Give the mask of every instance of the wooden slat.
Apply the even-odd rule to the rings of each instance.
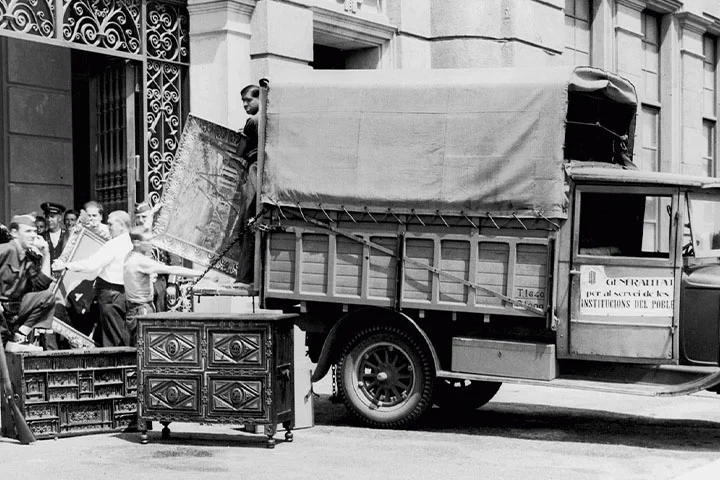
[[[316,234],[308,233],[302,235],[301,240],[302,245],[301,274],[301,291],[309,293],[328,293],[328,273],[329,235],[325,234]]]
[[[295,284],[296,252],[295,247],[296,239],[295,234],[280,232],[276,232],[271,235],[269,241],[268,282],[268,289],[286,291],[293,291]]]
[[[368,278],[368,289],[367,296],[375,298],[390,299],[394,298],[395,292],[397,271],[395,258],[373,249],[369,249]],[[370,241],[378,244],[395,251],[397,250],[397,241],[395,237],[381,237],[375,236],[370,238]]]
[[[441,242],[441,256],[440,267],[442,271],[446,271],[467,280],[469,273],[471,244],[467,241],[460,241],[446,240]],[[463,284],[456,280],[440,276],[440,284],[439,301],[463,303],[467,303],[467,298],[468,288]]]

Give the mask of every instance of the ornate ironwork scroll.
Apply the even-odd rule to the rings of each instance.
[[[147,5],[147,97],[148,163],[148,194],[150,201],[154,204],[159,201],[169,172],[172,166],[188,108],[183,103],[183,87],[189,61],[189,15],[186,7],[177,4],[155,1],[150,1]]]
[[[49,38],[53,37],[54,33],[54,21],[55,13],[53,0],[0,0],[0,29],[31,34]]]
[[[154,204],[159,200],[170,169],[174,161],[184,118],[184,112],[181,107],[184,67],[178,64],[147,60],[147,121],[149,154],[148,159],[148,177],[150,201]]]
[[[178,5],[150,0],[147,4],[147,53],[149,57],[160,59],[185,63],[189,63],[189,23],[186,8]]]
[[[140,0],[63,0],[64,10],[62,33],[63,39],[74,42],[136,54],[141,53],[141,5]]]

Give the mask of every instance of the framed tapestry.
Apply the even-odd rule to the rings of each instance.
[[[52,329],[66,338],[73,348],[87,348],[97,346],[89,335],[95,321],[91,318],[90,308],[93,298],[93,282],[97,273],[85,273],[70,271],[63,271],[56,279],[53,289],[56,297],[56,306]],[[65,247],[59,259],[65,262],[70,262],[86,259],[94,253],[104,244],[106,240],[94,232],[82,226],[80,221],[71,232]]]
[[[156,235],[152,243],[157,247],[207,267],[217,258],[214,268],[235,278],[240,257],[240,242],[235,241],[248,221],[248,208],[255,199],[254,167],[250,175],[244,161],[236,154],[245,142],[242,134],[189,114],[182,134],[174,162],[163,190],[160,209],[154,228]]]

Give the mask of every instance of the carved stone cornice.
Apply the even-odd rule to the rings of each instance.
[[[207,14],[224,11],[241,14],[247,16],[251,16],[256,6],[257,0],[188,0],[188,11],[190,15]]]
[[[381,45],[392,38],[397,32],[397,27],[379,20],[372,20],[365,15],[355,14],[338,11],[316,5],[311,8],[313,15],[313,26],[315,31],[329,36],[344,39],[349,39],[369,47]]]
[[[675,12],[679,10],[683,7],[683,1],[677,0],[646,0],[647,7],[659,12],[666,13],[671,13]]]
[[[676,14],[680,27],[684,30],[700,34],[706,33],[713,22],[706,17],[690,12],[684,11]]]
[[[707,32],[711,34],[716,36],[720,36],[720,18],[706,13],[703,13],[704,18],[710,22],[710,24],[707,28]]]
[[[683,8],[683,2],[679,0],[616,0],[617,4],[626,6],[635,10],[641,11],[647,8],[649,8],[655,11],[663,13],[671,13]]]

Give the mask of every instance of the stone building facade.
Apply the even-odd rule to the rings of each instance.
[[[641,104],[637,121],[636,162],[644,169],[705,175],[717,175],[717,46],[720,33],[720,0],[282,0],[188,0],[191,20],[191,49],[196,55],[190,67],[193,112],[236,127],[242,124],[238,87],[259,78],[291,73],[292,69],[339,68],[416,69],[482,67],[531,67],[569,64],[590,65],[613,71],[631,80],[636,85]]]
[[[481,67],[536,67],[569,64],[597,66],[621,74],[635,83],[641,103],[637,119],[635,160],[643,169],[717,176],[718,38],[720,34],[720,0],[91,0],[0,0],[0,148],[3,154],[0,175],[0,221],[47,198],[77,205],[86,197],[97,197],[117,207],[147,197],[158,200],[188,111],[231,128],[241,128],[245,120],[239,89],[263,77],[276,78],[301,69],[415,69]]]

